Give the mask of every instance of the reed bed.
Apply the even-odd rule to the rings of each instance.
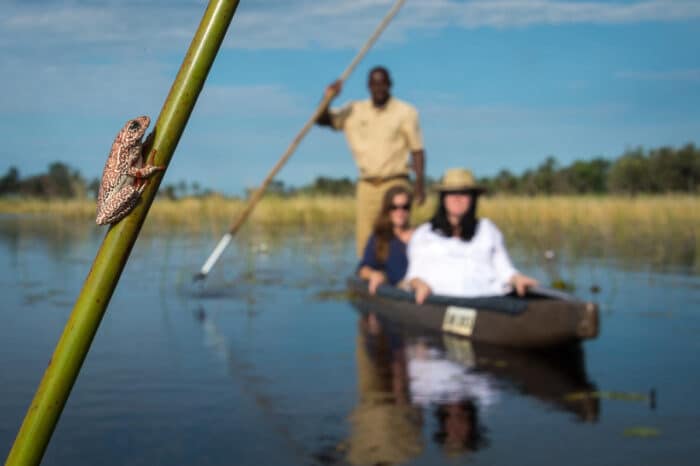
[[[307,226],[329,224],[352,224],[355,213],[354,199],[347,197],[313,196],[301,196],[286,198],[268,196],[259,203],[251,215],[249,223],[262,226]],[[157,199],[153,205],[147,221],[158,226],[179,227],[195,232],[213,226],[224,228],[245,208],[246,200],[230,199],[218,196],[210,196],[205,198],[187,198],[179,200]],[[40,215],[48,219],[90,221],[95,218],[95,202],[90,200],[58,200],[13,199],[0,201],[0,214],[23,215]]]
[[[480,212],[501,227],[508,241],[538,251],[555,251],[568,250],[570,254],[605,257],[622,256],[655,264],[676,264],[700,267],[700,204],[697,197],[684,195],[630,197],[614,196],[591,196],[521,197],[499,197],[485,198]]]
[[[673,261],[693,265],[700,250],[700,203],[696,196],[681,195],[627,197],[619,196],[567,196],[533,197],[493,196],[482,198],[478,213],[493,220],[502,230],[509,244],[539,251],[568,249],[588,255],[620,254],[633,256],[637,253],[660,262]],[[261,201],[251,215],[247,227],[269,234],[283,232],[289,226],[308,230],[319,229],[323,232],[353,232],[356,201],[351,197],[314,196],[278,197],[268,196]],[[178,200],[156,199],[146,222],[144,234],[157,234],[163,230],[217,236],[223,233],[245,206],[244,200],[211,196],[204,198],[189,198]],[[92,223],[95,213],[94,201],[86,200],[43,201],[42,200],[0,200],[0,213],[39,218],[51,224],[65,223],[80,226]],[[436,200],[433,196],[425,205],[413,210],[413,222],[417,224],[427,220],[433,211]]]
[[[503,228],[527,232],[536,227],[576,230],[590,228],[604,232],[647,233],[665,230],[695,232],[700,224],[700,202],[697,196],[680,195],[630,197],[614,196],[561,196],[539,197],[495,196],[480,199],[479,215],[490,218]],[[278,197],[268,196],[260,202],[251,215],[250,222],[262,225],[283,225],[352,224],[355,216],[355,200],[351,197],[313,196]],[[245,200],[212,196],[204,198],[187,198],[179,200],[156,199],[149,215],[149,221],[186,226],[193,229],[201,228],[202,222],[229,223],[245,207]],[[0,214],[37,215],[53,218],[89,220],[95,217],[95,203],[90,200],[58,200],[10,199],[0,201]],[[412,219],[418,223],[429,218],[434,208],[435,199],[430,199],[426,204],[414,210]]]

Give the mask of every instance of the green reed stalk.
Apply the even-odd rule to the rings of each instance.
[[[131,214],[109,229],[100,248],[28,411],[7,459],[6,465],[38,465],[42,458],[114,290],[160,184],[162,173],[150,179],[141,197],[141,201]],[[144,148],[144,153],[150,153],[151,148],[156,151],[155,164],[167,166],[170,161],[238,5],[239,0],[211,0],[206,10],[155,125],[152,146]]]

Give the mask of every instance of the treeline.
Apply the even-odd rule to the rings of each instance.
[[[623,194],[700,193],[700,150],[691,143],[679,149],[667,147],[645,151],[641,148],[628,151],[614,161],[599,157],[588,160],[579,160],[562,167],[554,157],[547,157],[537,168],[528,170],[519,175],[504,169],[492,177],[483,177],[478,180],[493,193],[533,195],[574,194]],[[284,196],[299,194],[342,195],[353,195],[356,183],[348,178],[333,178],[321,176],[308,185],[299,188],[287,186],[281,181],[274,180],[268,188],[268,193]],[[429,189],[440,180],[428,177],[425,186]]]
[[[664,147],[647,151],[641,149],[629,150],[613,161],[600,157],[589,160],[579,160],[562,167],[554,157],[548,157],[537,167],[517,175],[507,170],[503,170],[493,177],[485,177],[478,180],[493,193],[501,193],[529,195],[574,194],[619,194],[700,193],[700,150],[692,144],[679,148]],[[96,197],[100,179],[87,181],[79,172],[60,162],[50,164],[47,173],[23,178],[16,167],[10,167],[0,179],[0,196],[55,198],[65,198]],[[299,187],[287,186],[280,180],[273,181],[267,190],[268,194],[280,196],[292,196],[297,194],[341,196],[354,194],[355,182],[348,177],[336,178],[320,176],[309,184]],[[192,196],[197,197],[212,194],[211,189],[204,189],[196,182],[179,181],[173,184],[165,184],[160,187],[159,195],[172,199]],[[426,182],[428,189],[439,180],[428,178]],[[250,196],[252,188],[245,193]]]
[[[486,177],[479,180],[493,192],[531,195],[546,194],[595,194],[614,193],[618,194],[665,193],[697,193],[700,189],[700,151],[691,143],[679,149],[665,147],[648,151],[641,149],[629,150],[613,161],[602,158],[596,158],[586,161],[578,160],[566,166],[560,166],[554,157],[549,157],[534,170],[527,170],[519,176],[507,170],[503,170],[493,177]]]
[[[300,187],[288,186],[281,180],[273,180],[268,187],[266,193],[269,194],[284,197],[288,197],[296,195],[319,195],[342,196],[354,195],[355,191],[355,182],[348,177],[336,178],[320,176],[309,184]],[[246,195],[249,196],[254,192],[255,188],[250,188],[246,190]]]
[[[97,180],[89,184],[81,175],[78,170],[74,170],[59,161],[49,165],[47,173],[21,179],[19,171],[16,167],[10,167],[0,179],[0,196],[16,196],[50,198],[66,198],[87,197],[89,190],[97,190]]]
[[[10,167],[0,179],[0,196],[11,197],[24,197],[50,199],[96,198],[100,183],[98,178],[87,180],[76,170],[61,162],[55,162],[49,165],[47,172],[42,174],[21,178],[19,170],[15,167]],[[211,190],[202,188],[197,182],[188,183],[184,180],[173,184],[162,184],[157,195],[173,199],[190,196],[204,196],[212,194]]]

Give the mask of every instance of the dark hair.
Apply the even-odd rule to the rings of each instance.
[[[476,215],[479,193],[475,190],[468,193],[471,197],[470,205],[467,211],[460,221],[459,236],[463,241],[470,241],[474,236],[478,222]],[[445,236],[452,237],[454,233],[454,227],[449,221],[446,210],[444,206],[444,198],[450,192],[441,192],[438,205],[435,213],[430,221],[433,230],[439,232]]]
[[[381,263],[386,262],[389,254],[389,243],[394,238],[393,225],[390,217],[390,213],[393,203],[393,199],[396,195],[405,194],[408,198],[408,202],[412,203],[412,194],[410,190],[403,186],[398,185],[390,188],[385,194],[382,201],[382,207],[374,223],[373,232],[375,236],[375,253],[377,260]]]
[[[383,66],[375,66],[369,71],[368,76],[368,80],[370,79],[372,74],[376,72],[379,72],[383,74],[386,80],[390,87],[392,85],[392,81],[388,69]]]
[[[466,399],[458,402],[457,405],[465,416],[470,426],[468,435],[462,440],[462,444],[457,446],[461,449],[472,451],[476,451],[480,448],[487,446],[489,442],[485,436],[487,430],[480,424],[477,407],[473,400]],[[433,435],[433,440],[440,445],[445,445],[448,435],[446,427],[446,422],[448,415],[448,409],[446,404],[441,404],[436,407],[434,414],[438,423],[437,429]]]

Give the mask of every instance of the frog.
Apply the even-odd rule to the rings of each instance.
[[[97,225],[115,224],[131,212],[136,205],[146,185],[146,179],[165,168],[161,166],[152,165],[152,160],[156,152],[152,151],[147,162],[143,157],[143,147],[145,143],[142,139],[150,123],[150,117],[143,115],[127,121],[115,138],[104,168],[97,198],[97,212],[96,221]]]

